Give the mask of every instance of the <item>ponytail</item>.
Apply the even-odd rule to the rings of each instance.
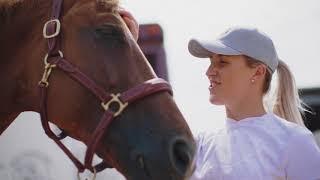
[[[274,104],[272,108],[273,113],[277,114],[277,115],[286,120],[300,125],[305,127],[302,117],[303,111],[309,111],[302,106],[303,102],[300,100],[297,87],[296,86],[294,78],[289,68],[283,61],[279,60],[277,71],[278,77],[278,84],[275,93],[275,100]],[[271,84],[272,77],[272,73],[268,71],[266,73],[265,80],[263,86],[263,93],[266,94],[269,92]],[[247,60],[247,65],[250,67],[255,67],[262,63],[258,60],[247,56],[245,56]],[[268,107],[269,102],[266,102],[266,107]]]
[[[277,70],[278,78],[278,85],[276,89],[276,101],[273,107],[273,112],[279,116],[291,122],[298,124],[305,127],[300,111],[302,112],[306,110],[302,107],[302,102],[299,97],[298,90],[296,87],[295,81],[293,76],[289,69],[289,68],[284,62],[280,60],[279,63]]]

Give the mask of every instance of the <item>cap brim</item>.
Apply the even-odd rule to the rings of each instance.
[[[191,39],[188,44],[188,49],[191,54],[196,57],[202,58],[206,58],[210,57],[214,54],[231,55],[241,55],[241,53],[227,46],[221,42],[219,41],[215,41],[211,42],[207,41],[203,41],[195,39]]]

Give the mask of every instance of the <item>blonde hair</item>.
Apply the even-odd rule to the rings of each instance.
[[[305,127],[301,113],[307,110],[302,106],[303,102],[301,100],[299,96],[294,77],[286,63],[280,60],[277,69],[278,81],[275,94],[276,92],[275,102],[272,108],[273,113],[277,114],[277,115],[286,120],[300,125]],[[272,73],[267,70],[263,87],[263,93],[266,94],[269,92],[271,84],[272,77]],[[246,56],[247,62],[248,67],[254,67],[259,64],[261,64],[261,62],[253,58]]]
[[[277,70],[278,78],[278,83],[276,91],[276,99],[275,103],[273,107],[273,112],[279,116],[287,120],[303,126],[305,126],[301,115],[305,110],[302,105],[303,104],[299,96],[294,77],[286,63],[280,60],[279,63]]]

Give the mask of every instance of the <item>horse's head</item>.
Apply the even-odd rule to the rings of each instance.
[[[128,104],[120,115],[116,117],[105,131],[97,147],[96,152],[99,156],[123,174],[127,179],[184,179],[190,170],[192,159],[194,154],[195,146],[192,135],[185,121],[170,94],[166,90],[148,96]],[[134,40],[122,19],[117,12],[118,2],[114,0],[83,0],[73,2],[65,1],[63,5],[63,12],[60,19],[61,23],[60,37],[61,41],[61,51],[65,59],[76,67],[107,93],[122,93],[148,80],[156,77],[150,65]],[[99,124],[105,112],[100,100],[90,91],[58,68],[53,68],[49,81],[47,101],[48,105],[48,118],[73,137],[80,140],[89,146],[93,133]],[[117,109],[117,103],[112,103],[110,109]],[[42,72],[42,68],[38,75],[38,80]],[[46,46],[43,50],[48,51]]]

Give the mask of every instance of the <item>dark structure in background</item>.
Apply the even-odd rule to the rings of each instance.
[[[307,112],[306,111],[304,120],[307,127],[309,129],[313,132],[315,131],[319,131],[320,129],[320,88],[304,88],[299,90],[301,99],[311,108],[306,108],[309,109],[312,111],[311,113]]]
[[[161,27],[157,24],[141,24],[140,27],[138,43],[149,62],[153,68],[158,77],[162,78],[168,81],[169,79],[168,75],[166,58],[165,51],[163,44],[163,32]]]

